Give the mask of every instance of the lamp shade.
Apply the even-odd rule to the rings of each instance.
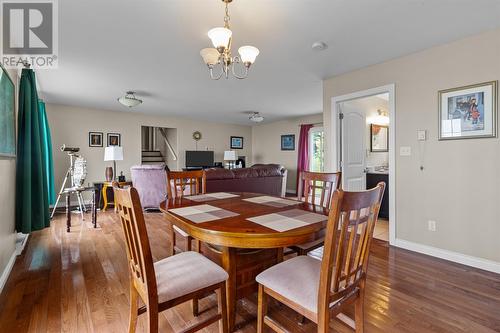
[[[219,59],[220,54],[219,53],[216,48],[205,48],[200,51],[200,55],[201,55],[205,64],[209,66],[213,66],[217,64]]]
[[[118,161],[123,160],[123,147],[117,146],[109,146],[111,147],[106,147],[105,150],[104,161]]]
[[[225,49],[229,47],[230,39],[232,35],[232,31],[226,28],[218,27],[210,30],[209,29],[208,35],[212,42],[214,47],[217,49],[221,47]]]
[[[257,48],[253,46],[243,46],[238,49],[238,51],[241,59],[243,63],[247,63],[252,64],[255,62],[257,56],[258,56],[260,51]]]
[[[237,159],[237,155],[235,151],[225,151],[224,154],[224,160],[227,161],[236,161]]]

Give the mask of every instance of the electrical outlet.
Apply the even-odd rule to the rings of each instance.
[[[407,146],[401,146],[400,149],[400,156],[411,156],[411,147]]]
[[[417,133],[417,140],[420,141],[426,141],[427,137],[426,132],[426,130],[418,130]]]
[[[430,220],[428,222],[428,230],[434,232],[436,231],[436,221]]]

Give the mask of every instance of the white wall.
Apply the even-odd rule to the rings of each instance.
[[[323,114],[319,114],[309,116],[289,119],[275,122],[256,125],[252,127],[252,135],[253,163],[272,163],[281,164],[286,167],[288,171],[287,186],[287,191],[296,192],[296,187],[298,148],[298,143],[301,124],[323,123]],[[281,151],[281,135],[295,134],[295,151]]]
[[[64,144],[81,148],[80,152],[87,160],[88,174],[86,182],[101,181],[105,180],[105,167],[113,163],[103,161],[104,153],[104,148],[88,147],[88,131],[104,132],[104,141],[108,132],[121,133],[121,140],[124,152],[124,161],[117,161],[117,174],[123,171],[126,178],[130,180],[130,166],[141,164],[141,125],[171,128],[177,128],[177,144],[178,164],[181,169],[185,164],[185,150],[195,150],[195,142],[192,138],[192,133],[198,129],[202,134],[202,138],[198,143],[198,149],[203,150],[207,149],[215,151],[215,161],[222,161],[224,150],[229,150],[230,144],[230,136],[244,136],[244,150],[238,150],[238,154],[247,156],[251,163],[252,150],[251,145],[252,130],[250,126],[223,124],[197,121],[185,118],[153,116],[145,115],[131,111],[118,112],[51,104],[46,104],[52,136],[56,189],[59,190],[65,173],[69,165],[69,160],[66,154],[60,151],[59,147]]]
[[[444,141],[438,141],[438,94],[439,90],[500,79],[500,30],[495,30],[449,44],[436,47],[424,51],[325,80],[323,85],[324,93],[324,114],[327,143],[331,147],[331,98],[337,96],[394,83],[396,107],[396,152],[402,146],[411,146],[412,157],[396,157],[396,238],[411,242],[500,263],[500,171],[500,142],[499,138]],[[428,140],[421,146],[416,139],[418,129],[428,129]],[[436,232],[427,231],[427,220],[434,220],[438,223]],[[419,168],[422,162],[425,168],[422,172]]]
[[[16,159],[10,158],[0,157],[0,178],[1,182],[0,191],[0,214],[1,218],[0,223],[0,279],[6,278],[7,274],[10,269],[9,264],[13,263],[13,258],[15,251],[16,236],[15,231],[15,189],[16,167]],[[16,105],[17,103],[17,92],[18,80],[17,71],[11,70],[7,70],[8,73],[16,87]],[[17,120],[17,104],[16,106],[16,122]]]

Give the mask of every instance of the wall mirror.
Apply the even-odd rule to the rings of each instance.
[[[370,149],[371,152],[388,152],[389,148],[389,135],[388,130],[389,132],[388,126],[379,125],[371,124],[370,129],[371,142]]]

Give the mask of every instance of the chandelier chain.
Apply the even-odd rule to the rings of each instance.
[[[225,24],[225,28],[229,29],[229,25],[230,17],[229,13],[228,2],[225,2],[225,15],[224,20]]]

